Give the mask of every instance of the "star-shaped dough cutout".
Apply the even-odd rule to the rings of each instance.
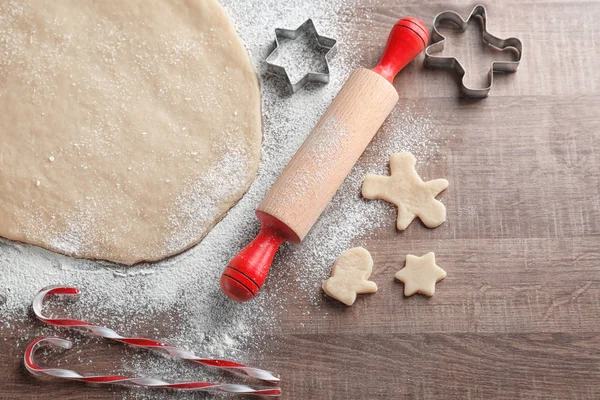
[[[411,296],[416,293],[421,293],[429,296],[433,296],[435,292],[435,286],[437,282],[443,279],[447,276],[446,272],[435,263],[435,255],[432,251],[420,257],[412,255],[407,255],[405,267],[395,274],[395,278],[404,283],[404,296]]]
[[[434,228],[446,221],[446,209],[442,202],[435,199],[437,195],[448,187],[449,183],[446,179],[436,179],[425,183],[415,171],[416,159],[410,152],[394,153],[390,158],[390,170],[391,176],[387,177],[369,174],[365,177],[362,187],[362,195],[368,199],[381,199],[394,204],[398,207],[397,230],[405,230],[412,221],[418,216],[428,228]]]
[[[373,293],[377,291],[377,285],[373,282],[368,280],[371,274],[373,265],[373,261],[369,252],[362,247],[355,247],[342,253],[336,261],[333,267],[331,277],[324,282],[322,287],[327,295],[349,306],[354,303],[358,294],[369,293]]]

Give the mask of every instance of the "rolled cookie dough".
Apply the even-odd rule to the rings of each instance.
[[[390,158],[390,168],[391,176],[387,177],[368,174],[365,178],[362,187],[362,195],[368,199],[381,199],[394,204],[398,207],[397,230],[405,230],[416,217],[420,218],[424,225],[430,228],[434,228],[446,221],[446,209],[443,203],[434,198],[449,186],[449,182],[445,179],[440,179],[424,182],[415,170],[416,159],[412,154],[404,152],[392,154]]]
[[[126,264],[158,260],[185,250],[199,241],[248,188],[256,173],[260,156],[260,95],[257,78],[248,56],[227,15],[216,0],[129,0],[125,1],[59,0],[4,0],[0,2],[0,216],[0,236],[78,257],[109,260]]]
[[[364,247],[356,247],[343,252],[336,261],[332,270],[331,277],[324,282],[322,287],[327,295],[349,306],[353,304],[357,298],[357,294],[374,293],[378,290],[377,285],[373,282],[368,280],[372,272],[373,262],[371,255]]]
[[[436,283],[445,278],[447,274],[444,270],[437,265],[435,259],[435,255],[432,251],[421,257],[410,255],[406,256],[406,266],[395,274],[395,278],[404,283],[404,296],[411,296],[416,293],[421,293],[430,296],[434,296]]]

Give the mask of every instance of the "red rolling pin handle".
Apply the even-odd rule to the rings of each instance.
[[[231,299],[242,302],[252,299],[259,291],[266,279],[273,259],[280,245],[287,241],[300,242],[299,238],[292,229],[276,218],[263,212],[257,211],[257,215],[261,222],[261,231],[254,240],[232,259],[224,271],[220,281],[222,291]],[[399,71],[423,51],[429,39],[428,31],[422,22],[414,18],[404,18],[396,23],[391,32],[383,55],[378,65],[372,70],[391,82]]]
[[[250,300],[256,295],[262,286],[269,272],[272,261],[280,245],[287,241],[300,242],[299,238],[288,226],[274,217],[263,212],[257,211],[257,215],[261,222],[261,229],[257,237],[234,257],[224,271],[221,277],[220,283],[222,291],[231,299],[241,302]]]
[[[381,60],[377,66],[372,69],[391,83],[399,72],[402,69],[423,51],[429,40],[429,34],[425,25],[417,19],[408,17],[398,21],[391,31]]]

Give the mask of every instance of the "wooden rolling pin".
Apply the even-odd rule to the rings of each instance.
[[[373,70],[359,68],[353,72],[321,119],[273,185],[256,211],[261,224],[261,231],[254,240],[229,262],[220,280],[222,290],[230,298],[237,301],[248,301],[256,295],[264,283],[276,252],[283,242],[300,242],[307,234],[400,98],[392,83],[396,74],[420,53],[428,43],[429,34],[423,22],[413,18],[404,18],[396,23],[391,32],[380,63]]]

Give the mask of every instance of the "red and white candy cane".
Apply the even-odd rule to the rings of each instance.
[[[39,338],[35,340],[27,347],[24,358],[24,362],[28,371],[35,375],[46,375],[59,378],[90,383],[103,384],[117,384],[137,386],[153,388],[162,388],[186,390],[207,391],[216,391],[239,394],[247,394],[265,396],[279,396],[281,392],[280,388],[264,388],[258,389],[246,385],[204,382],[178,382],[172,383],[160,379],[143,377],[130,377],[119,375],[102,375],[84,376],[72,370],[59,368],[43,368],[36,365],[33,360],[36,350],[42,346],[47,345],[68,349],[72,348],[72,342],[68,340],[54,337],[49,337],[45,338]]]
[[[80,320],[62,318],[58,319],[48,318],[42,315],[42,306],[45,298],[50,295],[61,295],[80,296],[80,291],[76,287],[55,287],[45,288],[38,292],[34,298],[32,304],[33,310],[37,318],[50,325],[66,327],[86,330],[97,336],[121,342],[133,346],[161,352],[182,359],[195,363],[226,370],[254,378],[269,382],[279,382],[280,378],[271,372],[257,368],[249,367],[239,363],[227,360],[219,359],[207,359],[196,356],[193,352],[151,339],[123,337],[113,330],[107,327],[99,326]]]

